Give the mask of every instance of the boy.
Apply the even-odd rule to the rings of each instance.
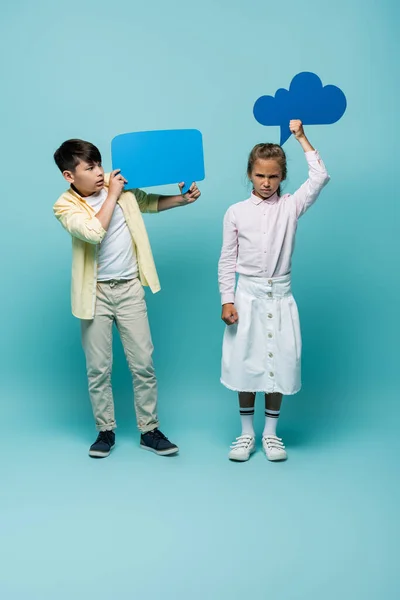
[[[161,455],[177,454],[178,448],[159,429],[157,414],[157,384],[152,357],[153,348],[149,326],[143,285],[148,285],[154,294],[161,289],[141,212],[153,213],[193,203],[201,196],[195,182],[186,194],[177,196],[162,196],[146,193],[141,190],[124,190],[127,182],[117,169],[109,175],[104,174],[99,150],[91,143],[76,138],[63,143],[54,154],[55,161],[70,187],[54,205],[54,215],[72,236],[72,314],[81,320],[82,343],[85,354],[90,397],[98,435],[89,452],[90,457],[107,457],[115,444],[115,428],[114,405],[111,384],[112,354],[112,328],[114,321],[117,326],[133,378],[135,407],[138,426],[141,433],[140,446]]]

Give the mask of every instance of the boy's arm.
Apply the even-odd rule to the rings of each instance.
[[[153,194],[148,194],[140,189],[126,190],[128,191],[132,191],[138,203],[140,209],[142,213],[154,213],[164,211],[173,208],[190,204],[197,200],[200,195],[200,191],[198,189],[196,184],[193,184],[188,192],[184,195],[168,196]],[[179,186],[182,189],[184,185],[182,182]]]
[[[125,184],[129,182],[120,174],[120,169],[113,171],[110,176],[108,191],[107,197],[99,211],[95,215],[102,225],[103,229],[108,230],[117,202],[123,190]]]
[[[173,196],[160,196],[158,202],[158,210],[159,212],[167,210],[174,208],[188,205],[193,203],[200,197],[201,193],[196,184],[197,183],[193,183],[190,188],[186,194],[177,195]],[[180,183],[178,187],[182,190],[184,183]]]
[[[96,216],[90,217],[84,212],[67,200],[62,198],[56,202],[53,208],[55,216],[61,224],[71,235],[91,244],[100,244],[106,233],[100,221]]]
[[[142,213],[158,213],[158,205],[160,196],[156,194],[148,194],[140,189],[129,189],[125,191],[131,191],[134,195],[137,201],[139,208]]]
[[[87,212],[74,204],[67,198],[63,196],[57,201],[53,208],[54,213],[56,217],[62,225],[72,236],[94,245],[101,243],[109,226],[117,201],[127,181],[121,176],[119,170],[114,170],[110,176],[110,183],[107,197],[100,210],[92,217],[88,216]]]

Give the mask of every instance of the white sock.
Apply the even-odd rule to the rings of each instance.
[[[263,436],[276,436],[276,432],[278,420],[281,411],[274,411],[266,408],[265,413],[265,425],[263,433]]]
[[[240,415],[242,427],[242,435],[250,435],[255,436],[253,425],[254,415],[254,407],[251,408],[240,408]]]

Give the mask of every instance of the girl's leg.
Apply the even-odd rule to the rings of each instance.
[[[279,418],[281,405],[283,397],[281,393],[273,393],[269,394],[265,394],[265,425],[264,429],[263,436],[270,435],[276,436],[277,423]]]
[[[239,403],[242,426],[242,434],[232,443],[230,451],[229,458],[234,461],[247,461],[255,449],[255,437],[253,425],[255,397],[255,393],[241,392],[239,394]]]
[[[254,436],[254,429],[253,424],[255,408],[255,400],[256,394],[248,392],[239,392],[239,403],[240,413],[242,428],[242,435],[249,435]]]
[[[282,400],[282,394],[278,393],[274,393],[270,394],[265,394],[265,426],[263,434],[263,447],[268,460],[273,461],[281,461],[287,459],[287,454],[282,439],[276,436],[276,431]]]

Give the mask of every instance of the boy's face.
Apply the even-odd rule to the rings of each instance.
[[[100,191],[104,185],[104,169],[100,163],[88,163],[84,161],[80,161],[74,171],[64,171],[63,175],[66,180],[76,188],[83,197],[92,195]]]

